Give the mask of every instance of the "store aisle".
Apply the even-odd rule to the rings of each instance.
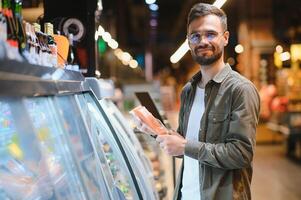
[[[280,144],[281,145],[257,145],[254,160],[254,172],[252,184],[252,199],[257,200],[265,200],[270,199],[277,200],[281,200],[285,199],[290,200],[301,200],[301,164],[297,164],[293,162],[285,157],[285,146]]]

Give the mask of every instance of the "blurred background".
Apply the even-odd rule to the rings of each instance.
[[[270,199],[279,200],[283,199],[296,200],[301,199],[301,71],[300,67],[301,57],[301,0],[226,0],[222,1],[206,0],[200,1],[192,0],[45,0],[22,0],[21,18],[31,24],[36,23],[41,25],[40,30],[46,32],[43,24],[47,22],[51,23],[54,34],[65,36],[69,42],[66,48],[70,50],[65,55],[60,67],[78,71],[86,77],[95,77],[101,81],[103,95],[112,99],[128,119],[128,111],[140,104],[135,95],[137,91],[147,91],[154,101],[160,113],[174,130],[177,126],[177,116],[179,109],[179,98],[182,87],[200,68],[192,59],[185,42],[186,36],[186,20],[189,10],[195,3],[202,2],[211,4],[216,3],[225,11],[228,17],[228,27],[230,34],[229,44],[225,49],[225,62],[229,63],[233,69],[248,78],[256,85],[261,97],[261,103],[260,122],[257,133],[257,145],[254,160],[254,178],[252,184],[252,191],[253,199],[260,200]],[[173,189],[174,175],[178,169],[180,160],[172,161],[168,163],[161,163],[161,168],[164,172],[166,198],[170,200]],[[164,160],[169,159],[166,155],[160,154]],[[33,64],[43,64],[32,61]],[[21,37],[16,34],[17,40]]]

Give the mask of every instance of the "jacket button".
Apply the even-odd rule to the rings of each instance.
[[[213,121],[216,121],[216,118],[213,118]]]

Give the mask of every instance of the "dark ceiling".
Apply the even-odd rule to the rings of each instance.
[[[209,3],[211,4],[216,0],[156,0],[160,10],[156,12],[151,12],[144,0],[102,0],[103,5],[103,9],[98,22],[106,28],[119,43],[119,46],[123,49],[130,52],[132,56],[139,55],[144,55],[147,50],[153,53],[154,71],[156,74],[160,69],[168,67],[172,68],[169,58],[185,39],[186,31],[186,17],[192,5],[199,2]],[[237,28],[239,23],[242,19],[246,20],[261,19],[271,17],[273,30],[271,30],[274,36],[279,43],[286,43],[301,42],[301,0],[296,0],[228,0],[223,7],[228,16],[228,27],[230,31],[230,41],[226,51],[226,56],[235,58],[234,46],[237,44]],[[69,11],[78,13],[75,15],[84,14],[85,9],[79,9],[80,13],[69,8],[72,1],[73,7],[81,2],[87,2],[83,0],[22,0],[24,7],[33,7],[37,6],[39,2],[60,2],[60,7],[65,8],[63,12]],[[186,60],[191,61],[190,55],[186,54],[181,64]],[[150,23],[154,25],[154,21],[157,26],[151,26]],[[86,23],[85,26],[91,26]],[[91,1],[96,2],[97,0]]]
[[[186,17],[192,5],[199,2],[209,3],[211,4],[216,0],[158,0],[155,2],[159,5],[159,9],[157,13],[150,12],[147,5],[144,0],[103,0],[103,5],[104,9],[102,15],[102,20],[107,23],[112,18],[117,28],[117,38],[122,47],[131,51],[133,55],[142,53],[149,49],[153,52],[154,60],[154,68],[155,72],[167,66],[172,66],[168,59],[171,55],[185,39],[186,31]],[[255,0],[228,0],[223,7],[228,16],[228,24],[230,32],[230,42],[226,50],[227,55],[235,58],[234,48],[237,43],[237,29],[240,19],[247,19],[249,20],[269,17],[272,16],[273,27],[272,31],[276,39],[281,43],[289,43],[301,41],[301,22],[300,18],[301,14],[301,0],[271,0],[267,1]],[[149,21],[153,18],[157,19],[158,25],[156,29],[152,29]],[[187,53],[185,57],[191,59]]]
[[[116,36],[121,47],[129,51],[134,55],[143,53],[147,50],[149,50],[153,53],[154,67],[155,74],[160,69],[171,65],[169,58],[185,39],[186,35],[186,21],[187,15],[192,5],[201,1],[196,0],[157,0],[156,2],[160,9],[156,12],[151,12],[144,0],[118,0],[114,1],[110,0],[103,0],[103,9],[100,21],[100,24],[105,24],[105,26],[112,26],[112,23],[116,25]],[[229,5],[225,4],[224,9],[228,15],[229,21],[231,21],[229,28],[233,33],[231,37],[231,44],[236,44],[236,37],[235,33],[237,23],[236,8],[235,0],[230,0]],[[152,19],[157,21],[157,27],[152,27],[150,24]],[[202,2],[212,4],[215,0],[203,0]]]

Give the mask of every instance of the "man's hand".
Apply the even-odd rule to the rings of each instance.
[[[158,135],[156,139],[157,142],[159,142],[161,148],[168,154],[172,156],[176,156],[183,155],[184,153],[185,144],[188,142],[178,133],[174,131],[169,131],[169,134],[162,135]]]

